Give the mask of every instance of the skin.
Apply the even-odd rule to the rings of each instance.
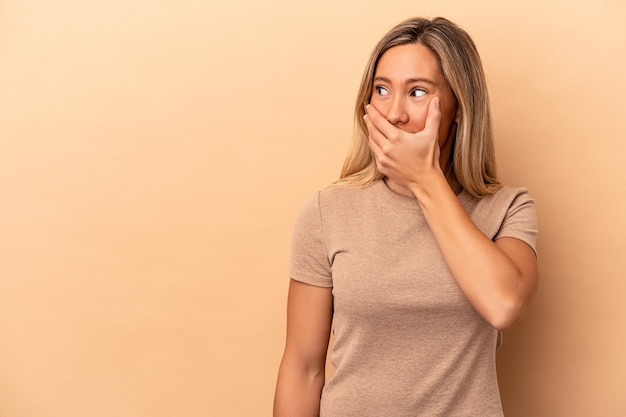
[[[453,127],[452,123],[460,117],[451,96],[450,88],[439,68],[439,62],[432,52],[420,43],[392,47],[381,58],[374,78],[388,79],[390,94],[375,88],[364,118],[369,132],[369,143],[376,160],[378,169],[385,175],[388,186],[394,191],[417,199],[450,271],[473,307],[492,326],[501,330],[509,327],[522,316],[536,290],[538,275],[535,253],[527,244],[515,238],[501,238],[494,242],[485,236],[473,223],[457,199],[444,174],[445,162],[448,158]],[[434,80],[433,87],[418,98],[412,92],[410,79],[425,79]]]
[[[321,393],[325,382],[325,365],[332,320],[333,300],[331,288],[321,288],[302,283],[291,279],[289,288],[287,312],[287,333],[285,351],[281,362],[274,401],[273,417],[291,417],[295,416],[310,417],[318,417],[320,404]]]
[[[429,112],[429,106],[434,98],[438,98],[440,103],[440,120],[437,127],[438,147],[434,143],[428,142],[428,138],[415,140],[415,146],[429,145],[432,158],[437,159],[444,173],[448,168],[448,161],[456,133],[456,126],[460,117],[456,99],[440,69],[438,59],[428,48],[420,44],[409,44],[394,47],[385,52],[380,58],[374,75],[373,92],[367,109],[368,113],[376,110],[392,124],[405,132],[417,134],[424,130]],[[412,192],[389,176],[386,183],[394,190],[405,195],[412,196]]]
[[[483,235],[466,214],[444,174],[459,117],[456,100],[439,68],[439,62],[429,49],[418,43],[390,48],[381,58],[376,71],[373,94],[364,119],[368,128],[370,145],[379,169],[386,177],[386,184],[395,192],[417,199],[452,275],[476,311],[495,328],[506,329],[522,316],[536,288],[538,279],[535,254],[523,241],[512,238],[502,238],[494,242]],[[332,289],[315,287],[291,279],[289,289],[287,315],[287,336],[285,350],[280,367],[274,403],[274,417],[318,416],[321,393],[325,380],[325,364],[332,319]]]

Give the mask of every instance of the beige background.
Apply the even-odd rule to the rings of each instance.
[[[0,417],[133,416],[270,416],[277,367],[283,350],[288,256],[292,222],[304,199],[336,178],[351,136],[352,108],[362,69],[375,41],[392,26],[410,15],[447,16],[470,31],[483,57],[493,100],[501,175],[511,185],[526,185],[536,199],[540,220],[541,289],[526,319],[507,333],[498,358],[506,416],[626,417],[626,222],[626,105],[626,8],[622,0],[505,2],[330,0],[295,2],[288,0],[234,2],[119,0],[2,0],[0,8]]]

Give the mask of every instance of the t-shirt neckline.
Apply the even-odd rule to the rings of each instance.
[[[395,205],[415,210],[421,210],[419,203],[416,198],[399,194],[390,189],[382,178],[374,183],[373,187],[388,201]],[[463,188],[460,193],[456,196],[464,206],[469,196]]]

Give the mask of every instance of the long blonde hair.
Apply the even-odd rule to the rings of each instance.
[[[335,184],[363,186],[384,178],[378,170],[373,155],[368,145],[368,133],[363,117],[372,93],[374,76],[379,59],[386,51],[395,46],[418,43],[428,47],[437,57],[440,63],[442,72],[457,100],[461,116],[457,130],[455,143],[450,155],[451,171],[457,182],[473,196],[478,197],[494,193],[502,186],[497,177],[488,91],[480,58],[474,43],[465,31],[445,18],[438,17],[432,20],[417,18],[406,20],[395,27],[382,38],[374,49],[367,63],[361,82],[355,106],[355,136],[343,166],[340,178]]]

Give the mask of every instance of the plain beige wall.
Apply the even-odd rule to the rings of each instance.
[[[540,220],[541,289],[527,318],[506,334],[499,358],[503,402],[508,417],[626,417],[626,255],[626,194],[626,53],[626,9],[622,0],[508,2],[328,0],[296,3],[288,0],[235,2],[118,0],[3,0],[0,7],[0,417],[133,416],[270,416],[276,372],[283,348],[289,243],[293,219],[304,199],[336,178],[351,135],[352,107],[364,62],[377,39],[396,22],[413,15],[447,16],[471,32],[483,57],[493,100],[501,175],[511,185],[526,185],[536,199]]]

